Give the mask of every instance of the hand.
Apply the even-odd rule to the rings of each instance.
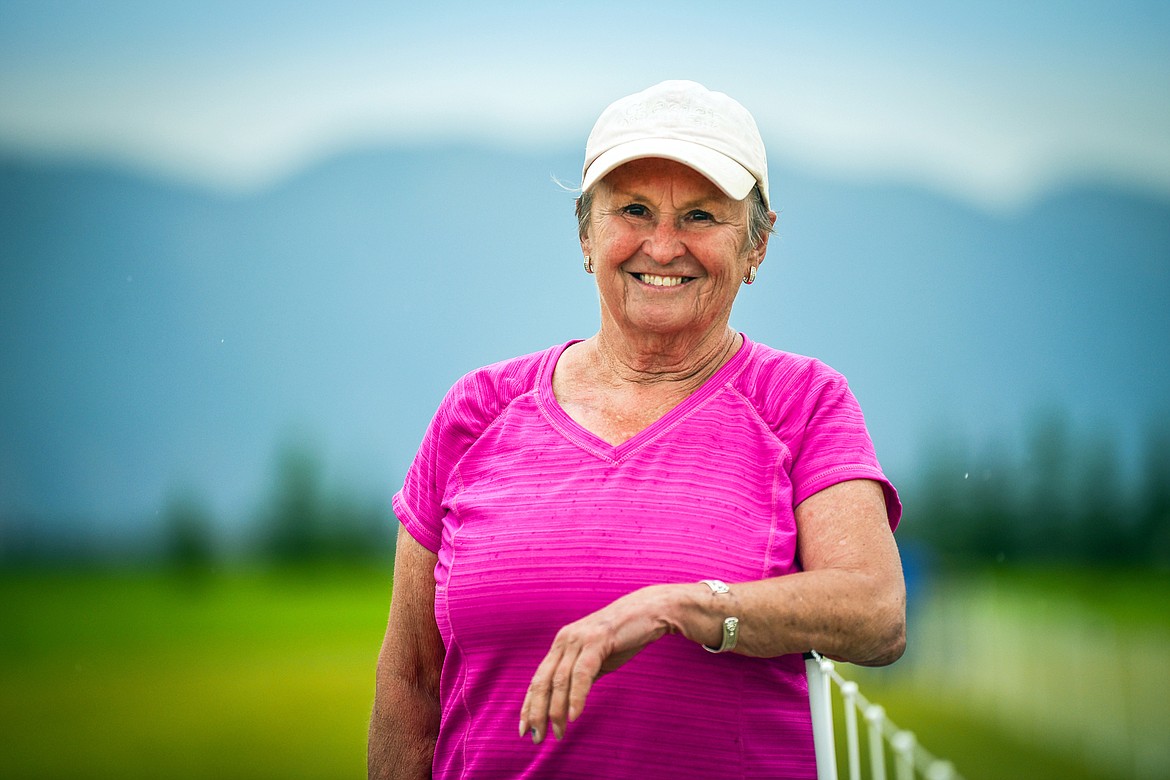
[[[521,737],[531,732],[534,744],[540,744],[546,737],[550,726],[556,739],[563,738],[567,722],[575,721],[580,715],[592,685],[601,674],[616,670],[652,642],[677,630],[664,616],[671,586],[650,586],[627,594],[599,610],[560,629],[532,679],[522,706],[519,731]]]

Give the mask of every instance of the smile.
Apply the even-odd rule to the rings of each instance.
[[[678,286],[693,280],[695,277],[675,276],[662,276],[638,273],[631,274],[640,281],[651,286],[662,287],[669,287]]]

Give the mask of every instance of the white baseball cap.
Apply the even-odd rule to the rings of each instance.
[[[666,158],[686,165],[702,174],[733,200],[744,200],[758,184],[766,207],[769,203],[766,152],[754,118],[741,104],[723,93],[711,91],[694,81],[670,80],[615,101],[603,111],[593,128],[587,141],[581,189],[586,192],[611,171],[629,161],[645,158]]]

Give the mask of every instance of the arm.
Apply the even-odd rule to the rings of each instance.
[[[815,649],[838,659],[869,665],[889,664],[902,655],[905,643],[905,590],[898,553],[888,523],[882,490],[876,482],[858,480],[837,484],[810,497],[795,509],[802,573],[732,585],[730,594],[716,595],[700,583],[657,585],[640,589],[561,629],[533,678],[521,711],[520,734],[532,729],[534,742],[543,741],[549,724],[557,737],[563,736],[565,724],[579,716],[592,683],[602,673],[614,670],[650,643],[668,633],[679,633],[694,641],[713,646],[720,645],[723,619],[732,614],[740,619],[739,642],[734,652],[750,656],[769,657]]]
[[[789,576],[733,585],[730,605],[708,596],[700,606],[697,626],[716,616],[716,630],[706,629],[704,636],[716,646],[720,640],[719,621],[726,615],[739,615],[741,629],[736,652],[750,656],[769,657],[814,649],[840,660],[871,666],[889,665],[901,657],[905,647],[905,589],[899,555],[888,523],[882,490],[876,482],[856,480],[837,484],[812,496],[796,507],[797,541],[803,571]]]
[[[439,678],[445,651],[435,621],[434,607],[435,586],[433,573],[437,558],[400,527],[396,547],[393,588],[388,626],[377,664],[375,699],[370,723],[368,747],[368,775],[371,780],[430,778],[440,719]]]

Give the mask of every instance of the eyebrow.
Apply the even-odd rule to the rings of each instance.
[[[720,192],[719,195],[702,196],[683,203],[680,209],[687,209],[712,204],[718,204],[726,202],[732,203],[736,202]],[[634,190],[607,184],[610,194],[619,197],[642,201],[650,201],[649,197]]]

